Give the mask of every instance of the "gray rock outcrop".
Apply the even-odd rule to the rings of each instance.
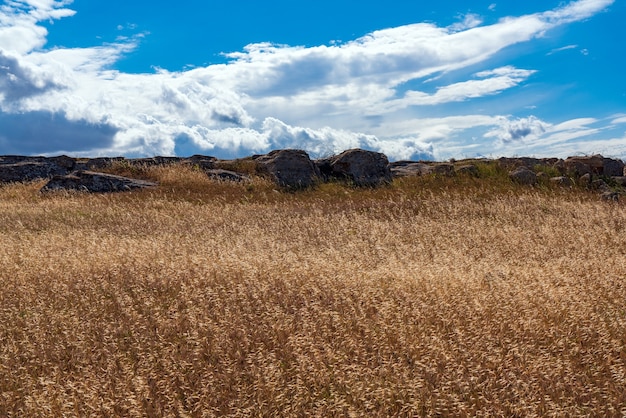
[[[240,182],[249,181],[250,179],[249,177],[243,174],[237,173],[233,171],[221,169],[207,169],[209,170],[204,170],[208,177],[215,180]]]
[[[393,177],[400,177],[417,176],[429,174],[432,172],[431,166],[425,163],[420,162],[406,161],[398,161],[389,164],[389,168],[391,173]]]
[[[455,176],[455,173],[456,174],[454,165],[449,163],[437,163],[432,166],[432,173],[436,175],[450,177]]]
[[[64,190],[69,191],[81,191],[95,193],[105,193],[125,191],[129,191],[135,189],[139,189],[156,186],[156,183],[143,180],[138,180],[109,174],[87,171],[77,171],[71,174],[53,177],[41,190],[43,192],[60,191]]]
[[[60,165],[48,159],[36,160],[31,160],[27,159],[18,162],[6,164],[0,164],[0,183],[25,182],[49,178],[58,175],[67,175],[70,169],[66,166]]]

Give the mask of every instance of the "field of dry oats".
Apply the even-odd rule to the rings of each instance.
[[[162,184],[155,190],[109,195],[39,194],[39,183],[2,186],[0,195],[0,417],[108,416],[182,416],[197,417],[228,416],[620,416],[626,413],[626,204],[604,202],[588,192],[514,186],[498,180],[412,179],[376,191],[324,184],[314,191],[282,194],[262,180],[240,185],[214,182],[191,170],[157,168],[148,173]]]

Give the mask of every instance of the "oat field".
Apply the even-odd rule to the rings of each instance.
[[[375,191],[328,183],[310,191],[285,194],[260,178],[246,185],[215,182],[189,168],[152,168],[143,174],[161,183],[158,189],[122,194],[39,194],[40,183],[0,186],[0,417],[211,417],[616,416],[626,416],[626,204],[602,201],[588,191],[511,185],[503,179],[405,179]]]

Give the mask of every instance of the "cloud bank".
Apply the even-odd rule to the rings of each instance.
[[[114,70],[114,64],[125,54],[141,46],[141,37],[124,39],[116,43],[84,48],[44,49],[48,32],[40,22],[71,17],[75,12],[67,8],[72,1],[36,0],[10,0],[0,7],[0,153],[67,153],[75,155],[166,155],[202,152],[226,158],[264,152],[276,148],[301,148],[316,156],[330,155],[355,146],[384,152],[393,159],[424,159],[479,154],[481,147],[504,153],[517,152],[522,144],[545,155],[560,150],[563,143],[570,146],[591,131],[588,121],[560,129],[533,116],[522,119],[493,113],[430,117],[422,116],[450,105],[496,96],[523,86],[538,70],[503,66],[490,67],[490,60],[508,47],[540,37],[552,28],[588,18],[610,6],[614,0],[579,0],[549,11],[502,19],[495,24],[483,25],[480,16],[468,15],[449,27],[421,23],[380,30],[349,42],[307,47],[260,43],[248,45],[243,51],[226,53],[227,63],[173,72],[161,69],[149,74],[130,74]],[[462,134],[482,129],[473,143],[463,143]]]

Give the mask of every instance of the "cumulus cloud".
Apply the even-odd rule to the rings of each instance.
[[[505,143],[515,141],[519,141],[527,139],[534,139],[545,133],[550,126],[551,125],[533,116],[525,118],[517,118],[512,120],[505,117],[499,117],[499,126],[485,134],[485,137],[492,137],[497,138],[500,142]]]
[[[40,73],[37,68],[28,67],[19,61],[17,57],[7,55],[0,50],[0,98],[2,102],[14,102],[26,98],[42,94],[49,90],[61,88],[55,81]]]
[[[490,67],[487,61],[509,46],[539,37],[553,27],[588,17],[606,8],[614,0],[579,0],[550,11],[503,19],[495,24],[483,25],[480,15],[466,14],[460,22],[445,28],[425,22],[375,31],[355,40],[308,47],[257,43],[249,45],[242,51],[226,54],[227,63],[174,72],[160,69],[150,74],[126,74],[113,69],[116,62],[128,52],[141,47],[141,35],[121,38],[115,43],[85,48],[43,50],[48,32],[39,22],[72,16],[75,12],[67,8],[71,1],[37,0],[13,0],[0,7],[0,123],[2,127],[1,150],[42,153],[55,152],[142,155],[205,151],[221,156],[235,156],[289,147],[305,149],[317,157],[359,146],[387,153],[392,159],[431,158],[437,155],[437,146],[449,145],[451,136],[476,127],[490,129],[485,137],[503,144],[540,137],[552,126],[533,117],[517,119],[487,115],[474,115],[432,118],[421,117],[415,108],[430,108],[499,94],[523,84],[536,71],[512,66]],[[31,134],[33,139],[19,147],[15,145]],[[28,129],[15,126],[36,120]],[[50,141],[39,140],[47,135]]]
[[[0,9],[0,48],[6,51],[22,54],[27,53],[35,49],[43,46],[46,42],[47,30],[38,24],[38,22],[49,20],[54,20],[63,18],[73,16],[76,12],[63,7],[73,2],[71,0],[67,1],[43,0],[13,0],[4,2]]]

